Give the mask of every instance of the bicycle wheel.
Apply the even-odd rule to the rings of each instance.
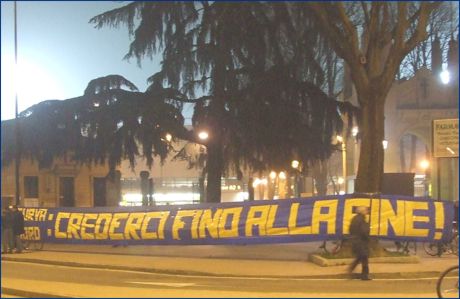
[[[457,255],[458,257],[458,252],[459,246],[458,242],[459,240],[459,236],[457,235],[455,235],[450,244],[450,248],[453,254]]]
[[[31,249],[30,248],[30,242],[29,240],[21,239],[24,251],[25,250]]]
[[[439,298],[459,298],[459,278],[458,274],[459,266],[454,266],[449,268],[441,274],[440,278],[438,279],[436,288],[437,292]]]
[[[332,240],[334,241],[329,241],[324,244],[324,248],[323,248],[326,253],[333,254],[333,255],[338,253],[339,252],[341,248],[342,242],[341,240]]]
[[[426,253],[431,256],[435,256],[438,255],[438,243],[434,242],[428,243],[429,242],[425,242],[424,244],[423,242],[423,246]]]
[[[39,240],[34,240],[36,241],[31,241],[31,245],[32,249],[36,251],[41,250],[43,249],[44,245],[44,243],[43,242]]]

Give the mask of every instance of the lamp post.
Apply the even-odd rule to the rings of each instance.
[[[15,164],[15,204],[18,205],[20,204],[20,161],[21,157],[20,140],[20,134],[18,114],[18,85],[19,87],[18,80],[19,79],[18,72],[18,66],[17,59],[18,55],[17,38],[17,3],[18,2],[14,1],[14,40],[15,62],[15,121],[15,143],[16,147]]]

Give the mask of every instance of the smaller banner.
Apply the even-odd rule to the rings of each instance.
[[[318,241],[345,238],[349,233],[349,225],[357,207],[366,206],[370,208],[369,222],[372,236],[394,240],[430,241],[447,241],[451,236],[454,210],[452,202],[434,201],[430,199],[395,196],[383,196],[379,198],[356,197],[351,195],[344,196],[256,201],[233,203],[147,207],[48,208],[22,208],[26,225],[25,239],[59,243],[149,245],[180,245],[280,243]]]

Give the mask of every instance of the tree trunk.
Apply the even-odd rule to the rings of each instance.
[[[221,200],[221,181],[223,165],[222,146],[220,140],[215,140],[215,142],[211,142],[208,146],[207,173],[207,181],[206,198],[206,202],[215,203],[219,203]]]
[[[381,192],[382,181],[384,168],[384,152],[382,142],[384,139],[384,98],[370,98],[374,95],[370,94],[367,99],[361,100],[360,103],[365,103],[361,105],[361,127],[362,141],[360,149],[360,154],[358,170],[356,182],[355,192],[362,193],[374,193]]]
[[[328,186],[327,177],[327,173],[328,175],[327,168],[327,161],[323,161],[319,160],[315,162],[313,175],[315,180],[315,186],[317,190],[318,195],[322,196],[327,194],[327,184]]]

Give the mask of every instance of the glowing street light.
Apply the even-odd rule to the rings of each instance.
[[[356,126],[352,128],[351,132],[353,137],[356,137],[359,131],[358,127]]]
[[[209,136],[209,134],[205,131],[200,131],[198,135],[199,139],[203,140],[207,140]]]
[[[442,72],[441,71],[440,78],[442,83],[444,84],[448,84],[450,81],[450,73],[446,70]]]
[[[339,135],[337,137],[336,135],[336,139],[339,143],[343,143],[343,137]]]
[[[430,164],[428,160],[425,159],[421,161],[420,162],[419,164],[422,169],[425,170],[429,168]]]
[[[382,143],[383,148],[385,151],[388,147],[388,141],[387,140],[383,140]]]
[[[286,179],[286,173],[282,171],[279,173],[279,178],[283,180]]]
[[[297,169],[299,168],[300,162],[297,160],[293,160],[291,163],[292,168]]]
[[[269,175],[269,176],[272,180],[276,179],[277,175],[278,174],[274,171],[271,171]]]
[[[339,177],[337,181],[339,183],[337,184],[341,184],[340,185],[344,183],[344,178],[343,177]]]

